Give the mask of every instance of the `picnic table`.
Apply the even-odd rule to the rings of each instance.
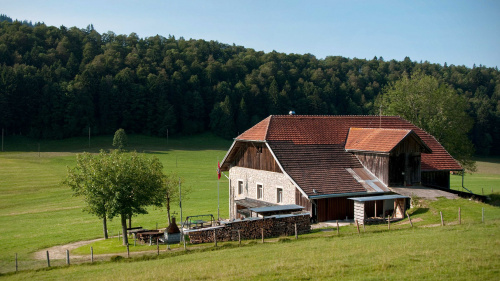
[[[203,224],[208,222],[207,221],[201,220],[192,220],[194,221],[190,221],[190,223],[195,225],[195,228],[201,228],[205,225]]]
[[[137,237],[140,241],[145,242],[150,241],[154,241],[158,238],[162,236],[163,236],[163,232],[161,232],[158,230],[156,231],[151,231],[141,232],[137,233]]]

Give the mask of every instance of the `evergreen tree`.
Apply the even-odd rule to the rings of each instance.
[[[118,150],[123,150],[128,144],[128,138],[126,134],[125,130],[120,128],[115,132],[113,140],[113,146],[118,148]]]

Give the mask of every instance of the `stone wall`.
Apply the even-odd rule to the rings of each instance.
[[[265,238],[282,236],[283,235],[295,235],[295,223],[297,226],[297,230],[298,234],[309,233],[311,229],[310,222],[310,217],[308,213],[304,213],[306,214],[273,216],[262,218],[253,218],[242,220],[237,220],[225,223],[221,226],[195,230],[187,231],[191,244],[206,243],[214,243],[214,230],[216,233],[217,241],[238,241],[238,229],[240,233],[241,239],[261,239],[263,229]]]
[[[229,171],[230,185],[230,219],[235,219],[236,212],[236,208],[233,202],[241,199],[250,198],[264,201],[276,204],[280,204],[284,205],[289,204],[295,204],[295,187],[285,174],[240,167],[231,167]],[[257,185],[262,183],[263,189],[263,198],[259,199],[257,197]],[[280,188],[283,190],[282,197],[283,201],[280,203],[277,202],[277,189]],[[242,194],[238,194],[238,183],[239,181],[243,182],[243,190]]]

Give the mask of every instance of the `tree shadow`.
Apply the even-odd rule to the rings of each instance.
[[[486,201],[485,203],[486,203],[493,206],[500,207],[500,194],[498,193],[493,193],[489,195],[490,200]]]
[[[429,210],[429,208],[420,208],[416,209],[411,215],[413,216],[416,215],[424,214],[428,212]]]

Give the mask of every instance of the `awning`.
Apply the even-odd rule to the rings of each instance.
[[[245,198],[245,199],[236,200],[234,201],[237,205],[250,209],[250,208],[267,207],[272,206],[276,206],[276,204],[271,203],[254,199],[249,198]]]
[[[269,213],[284,212],[288,212],[299,211],[305,208],[303,207],[298,205],[292,204],[288,205],[279,205],[267,207],[251,208],[250,210],[258,214]]]
[[[377,196],[361,197],[357,197],[347,198],[354,201],[362,202],[371,201],[385,200],[398,199],[405,198],[409,198],[411,197],[400,195],[380,195],[382,196]]]

